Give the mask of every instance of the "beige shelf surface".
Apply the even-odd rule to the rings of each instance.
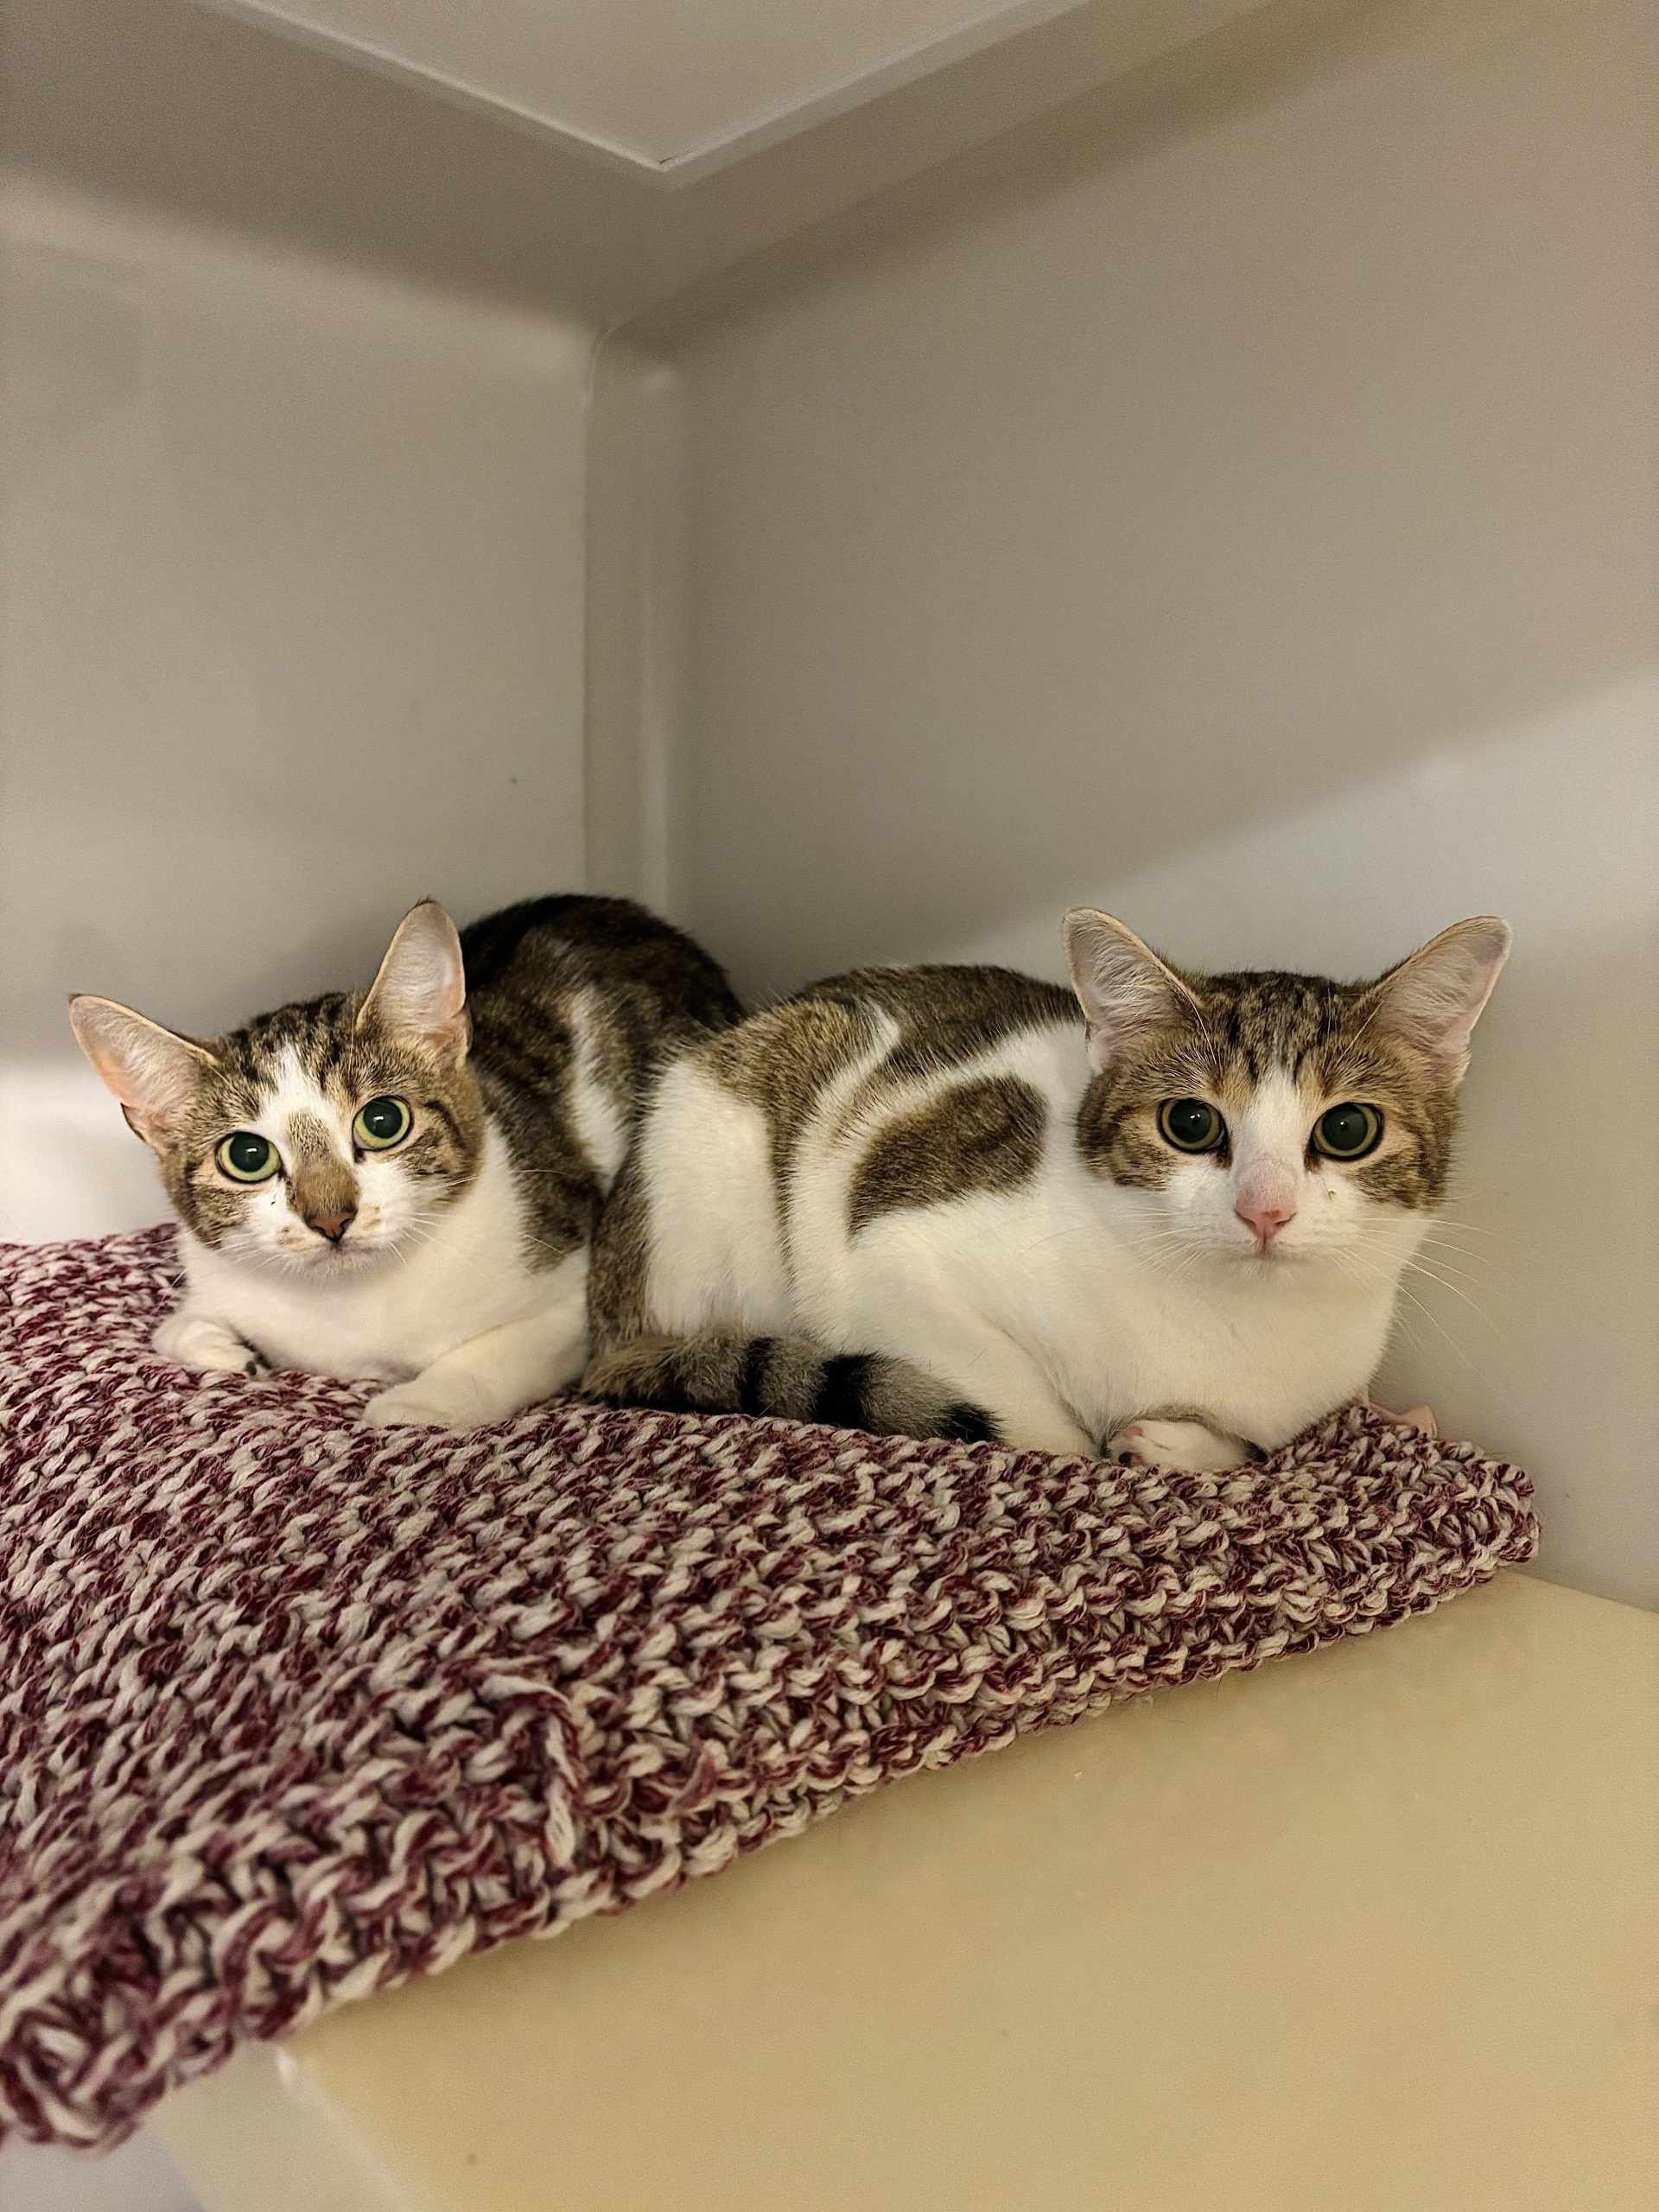
[[[1422,1619],[1262,1670],[1154,1699],[883,1793],[709,1881],[547,1943],[522,1943],[323,2020],[280,2053],[257,2050],[169,2103],[161,2129],[213,2212],[988,2212],[1050,2204],[1198,2212],[1645,2212],[1659,2200],[1659,1617],[1512,1574]]]

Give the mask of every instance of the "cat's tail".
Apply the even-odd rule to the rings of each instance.
[[[903,1359],[873,1353],[831,1354],[809,1338],[793,1336],[751,1338],[707,1333],[680,1338],[639,1337],[601,1349],[590,1363],[580,1387],[584,1396],[605,1403],[681,1412],[741,1412],[918,1438],[998,1441],[997,1427],[987,1411],[958,1397],[930,1372]]]

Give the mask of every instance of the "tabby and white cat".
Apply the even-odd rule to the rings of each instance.
[[[591,1281],[597,1351],[583,1389],[609,1402],[772,1413],[912,1434],[993,1437],[1012,1445],[1217,1471],[1284,1442],[1366,1388],[1382,1353],[1400,1280],[1441,1198],[1471,1033],[1510,949],[1509,927],[1493,917],[1459,923],[1377,981],[1357,985],[1282,973],[1182,974],[1108,915],[1076,909],[1064,925],[1073,992],[989,967],[867,970],[828,982],[702,1043],[668,1070],[644,1117],[596,1243]]]
[[[69,1009],[76,1037],[138,1135],[153,1147],[181,1226],[187,1294],[155,1338],[162,1353],[193,1369],[249,1372],[265,1365],[387,1383],[365,1408],[370,1423],[467,1427],[504,1418],[575,1381],[588,1355],[586,1290],[590,1238],[652,1074],[664,1053],[740,1018],[723,973],[690,940],[627,901],[571,896],[526,902],[458,931],[441,906],[428,900],[404,918],[370,989],[287,1006],[211,1041],[181,1037],[106,999],[78,995]]]

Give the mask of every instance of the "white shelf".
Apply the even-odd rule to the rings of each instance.
[[[1648,2054],[1659,1915],[1647,1848],[1659,1815],[1659,1770],[1649,1755],[1659,1619],[1514,1574],[1428,1617],[1245,1675],[1172,1693],[942,1774],[911,1779],[704,1883],[545,1943],[519,1943],[321,2022],[278,2053],[252,2051],[164,2107],[161,2131],[213,2212],[280,2212],[272,2176],[358,2212],[633,2212],[654,2202],[695,2212],[999,2212],[1054,2203],[1161,2212],[1648,2212],[1659,2145]]]

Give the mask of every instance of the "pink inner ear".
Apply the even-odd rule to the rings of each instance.
[[[91,996],[72,1001],[71,1021],[79,1045],[102,1081],[119,1103],[130,1128],[149,1142],[183,1110],[203,1076],[217,1064],[206,1048],[162,1027],[131,1010]]]
[[[1062,935],[1072,984],[1088,1024],[1090,1059],[1096,1069],[1103,1071],[1127,1038],[1175,1020],[1190,995],[1179,977],[1144,944],[1111,918],[1087,909],[1074,909],[1066,916]]]
[[[1484,917],[1449,928],[1383,979],[1377,986],[1384,1023],[1424,1051],[1458,1058],[1467,1052],[1471,1033],[1507,958],[1511,937],[1507,925],[1497,917]]]
[[[469,1033],[465,1010],[465,974],[457,932],[447,912],[434,902],[423,902],[404,918],[365,1001],[359,1020],[369,1017],[390,1029],[418,1037],[446,1052],[464,1052]]]

